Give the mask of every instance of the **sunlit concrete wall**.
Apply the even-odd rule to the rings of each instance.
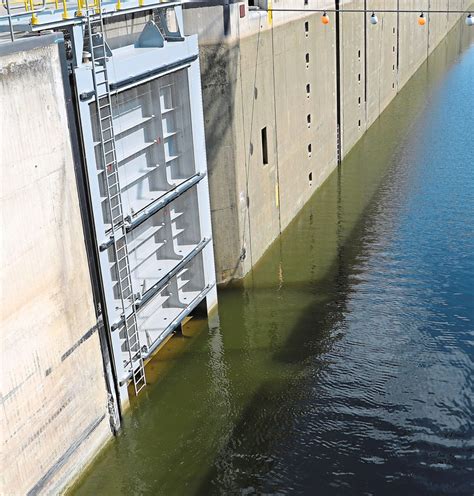
[[[335,14],[329,11],[330,24],[321,24],[320,13],[302,12],[268,12],[249,9],[246,3],[207,2],[188,2],[184,15],[187,33],[199,33],[204,107],[217,277],[220,283],[245,275],[337,165]],[[429,14],[429,10],[454,9],[453,0],[373,0],[343,0],[340,9],[414,9],[416,13],[377,13],[378,25],[369,24],[370,14],[345,12],[340,15],[340,128],[341,157],[346,156],[367,129],[378,117],[459,18],[460,14]],[[261,6],[271,5],[276,9],[334,8],[334,0],[311,0],[306,7],[303,1],[279,0],[268,3],[256,1]],[[268,165],[262,161],[262,130],[267,127]],[[473,0],[459,0],[455,6],[457,10],[467,9]],[[424,11],[427,21],[424,27],[418,25],[419,9]]]
[[[0,482],[0,494],[57,494],[90,459],[110,435],[106,389],[77,191],[63,84],[58,36],[51,35],[0,46],[0,82],[1,132],[0,136],[1,178],[0,210],[1,262],[0,276],[1,294],[0,334],[1,402],[0,424],[2,456]]]

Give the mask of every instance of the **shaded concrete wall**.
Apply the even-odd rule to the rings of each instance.
[[[217,280],[221,283],[245,275],[337,165],[335,14],[329,12],[330,24],[325,26],[321,24],[319,13],[249,11],[247,5],[240,3],[227,6],[218,5],[202,7],[190,4],[184,12],[186,32],[200,34],[201,65],[213,227],[215,242]],[[422,27],[418,25],[418,13],[378,13],[379,22],[374,27],[363,13],[340,14],[340,82],[341,156],[346,156],[367,129],[378,117],[459,18],[460,14],[429,14],[429,8],[441,10],[455,7],[451,0],[344,0],[340,9],[375,9],[423,9],[428,22]],[[261,131],[267,127],[268,164],[263,164]],[[280,0],[273,3],[274,8],[303,8],[299,2]],[[334,8],[334,1],[314,0],[308,8]],[[466,9],[473,0],[458,0],[456,9]],[[246,8],[244,17],[239,16],[242,4]]]
[[[57,35],[50,35],[0,47],[0,68],[1,132],[0,136],[1,178],[0,208],[1,212],[1,316],[0,348],[1,352],[1,450],[2,454],[0,494],[57,494],[85,464],[110,435],[105,381],[79,207],[65,100]]]

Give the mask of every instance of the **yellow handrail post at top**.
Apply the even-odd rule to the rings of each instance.
[[[82,7],[83,9],[83,4],[82,0],[77,0],[77,7],[76,16],[81,17],[83,16]]]
[[[34,25],[38,24],[38,18],[36,14],[35,12],[34,14],[34,4],[33,0],[29,0],[30,6],[30,10],[33,11],[32,17],[31,20],[31,24]]]
[[[63,7],[63,11],[62,18],[64,19],[68,19],[69,17],[69,15],[67,9],[67,4],[66,0],[62,0]]]
[[[58,0],[55,0],[55,9],[58,10],[59,8],[59,4]]]
[[[116,6],[116,10],[121,10],[121,0],[117,0]]]
[[[101,6],[100,5],[100,0],[94,0],[95,11],[97,14],[100,13]]]
[[[144,0],[139,0],[138,2],[139,6],[143,6],[144,4]]]

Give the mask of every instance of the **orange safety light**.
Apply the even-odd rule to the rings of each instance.
[[[426,20],[423,13],[422,12],[418,19],[418,23],[421,27],[422,26],[426,24]]]
[[[326,25],[329,24],[329,18],[326,12],[325,11],[321,18],[321,22]]]

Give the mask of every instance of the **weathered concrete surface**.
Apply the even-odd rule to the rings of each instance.
[[[0,136],[1,176],[0,208],[1,212],[1,316],[0,348],[1,352],[1,471],[0,494],[57,494],[85,464],[110,435],[107,411],[107,397],[77,193],[58,47],[52,36],[25,42],[30,46],[22,52],[22,41],[15,45],[17,51],[0,51],[0,82],[1,132]],[[31,43],[38,43],[38,48],[31,48]]]
[[[188,33],[200,33],[202,82],[216,262],[217,281],[223,283],[246,274],[337,165],[335,14],[329,13],[330,25],[322,26],[319,13],[248,11],[247,5],[244,18],[240,18],[240,3],[227,6],[189,8],[184,11],[185,25]],[[425,26],[418,26],[418,13],[377,13],[379,22],[374,27],[363,13],[341,13],[340,18],[340,75],[341,157],[345,156],[459,19],[460,14],[429,14],[429,9],[454,9],[452,0],[404,0],[403,4],[398,0],[344,0],[341,9],[397,9],[424,9],[427,22]],[[263,164],[261,130],[267,128],[268,164]],[[276,8],[303,8],[300,2],[281,0],[272,4]],[[308,8],[334,8],[334,1],[314,0]],[[473,0],[458,0],[456,10],[467,9]]]

